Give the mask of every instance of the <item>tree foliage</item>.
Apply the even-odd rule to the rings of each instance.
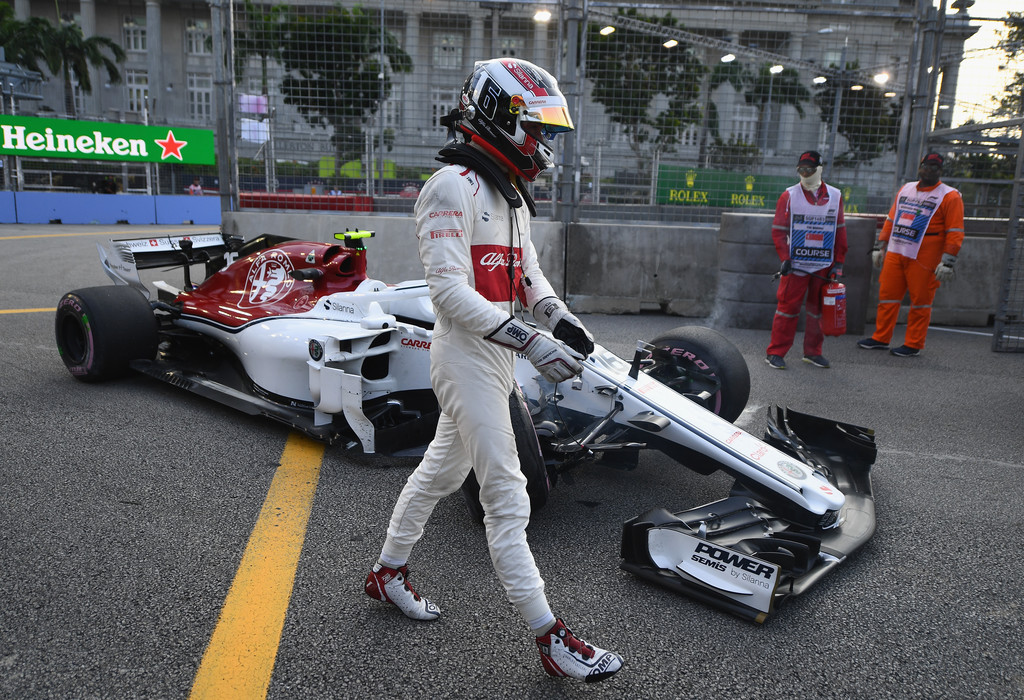
[[[282,85],[285,103],[294,105],[310,125],[332,127],[335,149],[341,163],[362,153],[364,128],[368,119],[378,112],[391,93],[393,73],[411,72],[412,60],[389,31],[382,32],[375,18],[358,6],[349,9],[336,5],[323,13],[289,12],[279,54],[286,73]]]
[[[1024,12],[1008,12],[1004,21],[1007,27],[1006,33],[1001,36],[1000,46],[1006,54],[1007,61],[1015,60],[1024,56]],[[995,113],[996,116],[1013,117],[1024,114],[1024,72],[1016,72],[1013,77],[1004,88],[1004,95],[997,98],[999,105]]]
[[[804,104],[812,99],[810,91],[802,84],[799,72],[792,68],[786,68],[775,74],[770,72],[771,64],[766,63],[754,68],[736,62],[720,64],[713,69],[709,78],[709,89],[713,90],[726,83],[743,96],[745,103],[757,107],[759,115],[757,143],[765,143],[766,130],[770,127],[769,119],[778,120],[778,112],[768,113],[777,105],[785,105],[792,106],[802,118],[805,114]],[[714,123],[714,131],[716,138],[716,148],[721,146],[716,119]]]
[[[26,21],[16,20],[12,5],[0,3],[0,45],[4,48],[6,61],[36,72],[42,72],[39,64],[45,64],[45,40],[52,27],[49,21],[43,18],[34,17]]]
[[[260,66],[261,94],[268,94],[268,69],[271,62],[280,62],[281,55],[288,32],[289,10],[287,5],[281,4],[270,6],[258,5],[250,0],[246,0],[244,25],[241,31],[236,32],[234,48],[236,82],[242,79],[247,59],[254,57],[259,60]]]
[[[587,29],[587,77],[591,80],[593,100],[603,105],[609,118],[622,127],[635,154],[640,158],[654,150],[669,151],[680,141],[684,131],[691,125],[698,124],[701,118],[700,85],[706,68],[690,51],[680,46],[665,48],[662,37],[622,27],[610,35],[601,35],[598,24],[590,24]],[[653,27],[682,28],[676,19],[669,15],[659,18],[641,16],[635,8],[618,10],[620,16],[646,22]],[[663,109],[654,113],[652,105],[658,97],[662,98]]]
[[[61,21],[59,25],[52,27],[46,38],[45,61],[50,72],[55,76],[60,75],[63,82],[65,109],[67,116],[77,117],[72,87],[75,81],[85,93],[92,93],[92,84],[89,75],[89,67],[94,66],[105,71],[110,82],[115,84],[121,82],[121,75],[117,65],[126,59],[125,51],[109,38],[98,36],[85,38],[81,28],[77,23],[69,21]]]
[[[846,140],[846,150],[833,155],[833,163],[857,165],[870,162],[887,152],[895,149],[898,143],[901,100],[886,97],[883,89],[865,82],[860,90],[850,89],[859,68],[858,63],[848,63],[845,72],[841,72],[816,89],[815,98],[819,111],[821,121],[831,128],[835,111],[836,90],[841,90],[840,106],[836,130]],[[837,66],[831,65],[832,70],[837,70]]]
[[[72,21],[62,20],[55,26],[46,18],[33,17],[25,21],[15,19],[12,7],[0,3],[0,46],[4,47],[6,60],[27,69],[41,73],[40,63],[53,75],[62,79],[66,114],[76,116],[73,94],[73,84],[77,83],[84,92],[91,93],[92,85],[89,73],[90,66],[103,69],[111,83],[120,83],[121,75],[117,65],[125,60],[126,54],[120,46],[108,38],[99,36],[85,37],[80,26]]]

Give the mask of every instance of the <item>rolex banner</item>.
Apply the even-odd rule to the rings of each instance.
[[[215,163],[214,133],[208,130],[162,126],[155,126],[0,115],[0,154],[45,158],[68,158],[75,159],[210,165]]]
[[[717,207],[733,209],[774,209],[780,193],[800,180],[794,169],[792,176],[763,175],[756,173],[706,169],[661,164],[659,168],[657,187],[657,204]],[[866,190],[862,187],[853,187],[829,182],[839,188],[843,196],[845,213],[856,213],[866,198]]]

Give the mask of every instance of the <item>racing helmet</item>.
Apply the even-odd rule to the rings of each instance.
[[[467,136],[467,140],[477,143],[498,162],[528,181],[534,181],[543,170],[553,165],[553,151],[546,141],[557,134],[574,130],[566,99],[558,88],[556,79],[545,70],[527,61],[510,58],[501,58],[477,62],[471,75],[467,78],[460,95],[458,127]],[[523,129],[524,122],[541,124],[543,137],[539,140]]]

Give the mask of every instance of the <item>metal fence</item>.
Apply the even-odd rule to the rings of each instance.
[[[850,212],[885,212],[898,183],[915,176],[917,159],[929,148],[944,145],[925,136],[952,123],[959,80],[977,81],[963,43],[977,29],[962,7],[953,15],[926,2],[877,3],[852,14],[847,7],[824,5],[803,9],[758,4],[734,8],[646,4],[638,9],[618,9],[611,4],[564,1],[559,4],[392,0],[377,6],[318,3],[278,5],[239,2],[223,20],[233,41],[222,47],[230,94],[224,95],[225,125],[237,173],[220,173],[236,182],[242,206],[270,203],[297,208],[323,208],[331,203],[323,197],[372,197],[375,210],[402,209],[436,165],[433,158],[445,135],[436,120],[453,106],[462,82],[478,58],[513,56],[533,61],[555,72],[572,104],[578,129],[560,144],[560,165],[534,183],[535,198],[558,205],[545,212],[566,218],[626,217],[716,223],[723,211],[772,208],[780,191],[794,182],[796,154],[813,148],[825,155],[825,179],[841,187]],[[1009,214],[1009,180],[980,183],[971,193],[970,214],[1001,219]],[[959,185],[970,176],[953,167],[947,177]]]
[[[454,106],[462,83],[477,59],[511,56],[533,61],[557,75],[578,127],[557,144],[559,163],[531,186],[542,216],[568,221],[605,219],[716,224],[724,211],[771,210],[780,192],[794,183],[797,154],[813,148],[825,156],[825,180],[842,188],[848,213],[883,214],[900,183],[914,178],[919,157],[930,150],[947,155],[945,180],[963,191],[968,216],[996,236],[1008,236],[1004,325],[1024,316],[1024,304],[1014,291],[1022,263],[1019,247],[1021,99],[1001,92],[1007,76],[1023,72],[1020,45],[1007,40],[1002,18],[970,16],[971,0],[884,0],[816,4],[608,3],[585,0],[430,0],[259,2],[223,0],[204,3],[163,1],[140,11],[125,3],[94,3],[93,26],[129,48],[123,105],[76,93],[82,119],[113,113],[123,121],[153,119],[217,129],[218,165],[205,168],[20,159],[16,187],[27,189],[181,193],[196,176],[207,192],[220,192],[226,209],[409,211],[446,135],[437,120]],[[146,23],[156,20],[162,41],[146,43]],[[32,9],[50,13],[53,6],[36,0]],[[172,58],[178,43],[184,60]]]

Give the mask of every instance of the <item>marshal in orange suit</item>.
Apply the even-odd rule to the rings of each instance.
[[[910,302],[904,344],[889,351],[893,356],[904,357],[918,356],[924,347],[930,321],[934,296],[941,283],[955,278],[954,268],[964,237],[964,205],[959,191],[941,182],[943,158],[940,154],[930,153],[922,159],[918,171],[919,181],[905,184],[897,194],[880,234],[880,244],[872,254],[875,267],[881,266],[876,324],[873,336],[858,341],[858,346],[865,349],[887,349],[892,338],[903,298],[909,292]]]

